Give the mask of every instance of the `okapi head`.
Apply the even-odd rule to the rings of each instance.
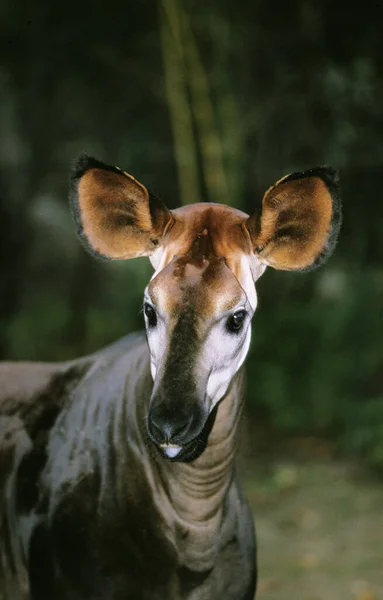
[[[115,167],[109,166],[83,155],[74,166],[71,183],[71,200],[79,235],[86,247],[98,256],[111,259],[127,259],[149,255],[155,272],[144,293],[144,311],[154,385],[147,416],[147,426],[150,437],[162,454],[173,460],[192,460],[203,451],[210,415],[217,404],[226,394],[248,351],[251,333],[251,320],[257,305],[255,283],[268,266],[283,270],[303,271],[319,266],[332,253],[340,226],[340,205],[337,173],[329,167],[320,167],[289,175],[280,180],[265,193],[261,207],[250,216],[238,210],[219,204],[199,203],[169,211],[161,201],[130,175]]]

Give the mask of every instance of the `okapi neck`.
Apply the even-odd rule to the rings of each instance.
[[[221,512],[224,506],[224,501],[233,478],[235,459],[239,442],[240,427],[243,405],[241,390],[242,384],[242,373],[238,373],[229,391],[218,405],[215,421],[209,436],[207,447],[200,457],[190,463],[169,462],[162,460],[157,463],[160,472],[164,492],[168,500],[168,505],[175,519],[193,528],[203,528],[206,532],[206,527],[210,524],[219,522]]]

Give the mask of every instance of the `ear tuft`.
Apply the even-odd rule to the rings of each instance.
[[[341,206],[339,190],[339,180],[337,171],[330,167],[322,166],[288,175],[280,180],[265,193],[262,203],[262,212],[256,213],[248,219],[246,226],[252,242],[254,252],[262,262],[277,269],[288,270],[310,270],[319,266],[330,256],[335,247],[341,224]]]
[[[73,164],[70,182],[70,202],[79,237],[87,249],[97,256],[105,258],[124,259],[150,255],[159,245],[165,230],[172,220],[171,212],[136,179],[117,167],[107,165],[83,153]]]

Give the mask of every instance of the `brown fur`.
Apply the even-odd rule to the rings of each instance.
[[[285,182],[285,178],[268,190],[264,196],[259,232],[253,232],[252,241],[255,250],[258,254],[260,259],[269,265],[281,270],[297,270],[309,266],[321,252],[330,232],[332,212],[332,199],[325,182],[318,177],[313,177]]]
[[[202,316],[207,310],[211,314],[222,309],[222,305],[228,297],[232,305],[233,295],[240,296],[243,292],[240,286],[242,275],[239,249],[243,254],[250,254],[250,248],[242,231],[242,223],[247,217],[244,213],[221,205],[202,204],[183,207],[172,212],[173,220],[172,226],[163,238],[162,245],[163,249],[162,270],[150,284],[149,291],[157,296],[162,295],[165,309],[170,314],[172,307],[183,304],[190,293],[195,290],[196,312]]]
[[[198,264],[188,263],[183,256],[172,260],[151,282],[148,289],[151,297],[156,299],[157,306],[161,308],[170,318],[175,317],[189,305],[193,306],[194,313],[201,319],[209,318],[214,319],[215,315],[236,305],[244,295],[243,291],[237,279],[222,258],[213,258]]]
[[[83,231],[91,246],[98,254],[111,258],[125,259],[150,254],[156,246],[157,240],[162,234],[171,217],[169,211],[158,211],[157,219],[152,217],[150,209],[150,198],[147,189],[130,175],[95,168],[85,172],[78,185],[78,199],[82,222]]]
[[[148,192],[146,188],[131,176],[115,168],[105,166],[91,159],[90,165],[96,163],[97,167],[85,167],[80,175],[76,174],[77,196],[74,200],[79,213],[82,228],[81,235],[96,253],[106,257],[123,259],[153,254],[158,246],[166,256],[160,262],[165,266],[176,256],[190,254],[193,248],[194,256],[199,252],[200,256],[212,255],[225,258],[227,265],[241,282],[241,258],[255,254],[263,264],[284,270],[301,270],[313,266],[323,254],[328,254],[332,249],[329,239],[334,228],[336,237],[339,227],[339,218],[334,220],[334,206],[338,211],[336,194],[337,178],[334,170],[323,167],[287,176],[280,180],[265,193],[262,203],[262,211],[250,217],[243,212],[218,204],[196,204],[170,211]],[[209,247],[208,254],[201,244],[201,239],[205,239],[204,247]]]

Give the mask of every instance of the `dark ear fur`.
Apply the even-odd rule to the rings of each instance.
[[[310,270],[319,266],[330,256],[335,247],[341,224],[341,206],[338,173],[330,167],[323,166],[291,174],[280,180],[265,193],[262,202],[262,210],[249,217],[246,226],[250,236],[254,252],[262,262],[277,269],[288,270]]]
[[[70,202],[79,237],[87,249],[96,255],[104,258],[125,259],[149,255],[159,246],[162,235],[172,220],[171,214],[164,204],[133,177],[117,167],[107,165],[90,156],[83,154],[74,162],[70,179]]]

